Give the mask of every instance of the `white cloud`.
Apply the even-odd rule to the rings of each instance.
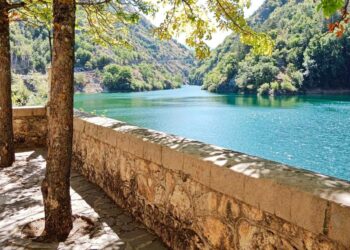
[[[224,41],[224,39],[232,32],[226,31],[219,31],[214,34],[213,35],[213,39],[207,42],[210,47],[213,48],[217,47],[218,45]],[[146,17],[150,22],[156,26],[158,26],[164,19],[165,11],[166,10],[162,9],[154,16],[148,16]],[[262,4],[265,0],[251,0],[251,6],[249,9],[245,9],[245,16],[248,17],[254,13]],[[183,44],[185,44],[185,36],[183,35],[178,36],[180,37],[175,37],[174,39]]]

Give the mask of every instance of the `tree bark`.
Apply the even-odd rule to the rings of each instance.
[[[9,6],[5,0],[0,0],[0,167],[6,167],[11,166],[15,159],[13,140],[12,110],[11,93],[11,60],[10,51],[9,28]]]
[[[74,0],[54,0],[53,3],[53,49],[52,76],[49,107],[48,114],[48,154],[45,178],[42,184],[42,191],[44,200],[45,214],[45,227],[44,236],[49,239],[61,241],[66,239],[72,227],[72,214],[70,194],[70,176],[72,152],[73,120],[73,94],[74,54],[75,12],[76,6]]]

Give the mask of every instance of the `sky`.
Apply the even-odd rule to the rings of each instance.
[[[231,32],[220,31],[213,34],[214,39],[207,41],[207,43],[212,49],[217,47]],[[245,10],[245,16],[248,17],[254,13],[262,4],[265,0],[251,0],[251,6],[250,8]],[[154,17],[150,16],[147,16],[147,20],[148,19],[156,26],[157,26],[163,21],[164,17],[164,11],[159,11]],[[176,40],[183,44],[185,44],[185,39],[184,35],[179,37],[175,37]]]

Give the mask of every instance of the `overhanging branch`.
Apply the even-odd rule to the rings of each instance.
[[[102,1],[95,1],[97,2],[91,1],[82,1],[75,3],[78,5],[86,6],[93,5],[98,5],[105,4],[111,2],[111,0],[104,0]]]
[[[17,3],[7,4],[7,5],[6,9],[8,10],[17,9],[25,6],[25,3],[23,2],[19,2],[21,3]]]

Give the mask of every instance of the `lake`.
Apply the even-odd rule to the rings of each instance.
[[[196,86],[185,86],[180,89],[133,93],[115,93],[75,94],[75,108],[81,108],[85,111],[92,112],[143,127],[178,135],[229,148],[233,150],[242,152],[344,179],[350,180],[350,96],[315,96],[269,97],[247,96],[230,94],[226,95],[213,94],[202,90]]]

